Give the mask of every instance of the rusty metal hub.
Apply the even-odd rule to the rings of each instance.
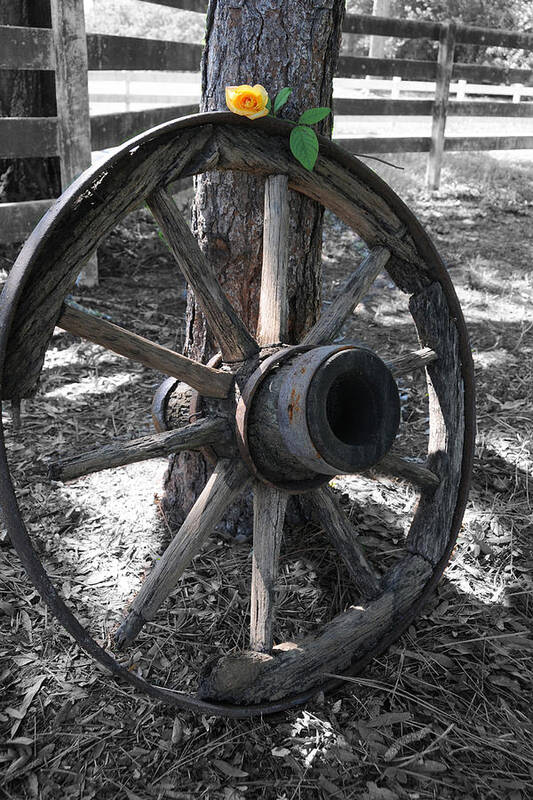
[[[358,472],[375,464],[389,451],[396,436],[400,419],[400,406],[397,386],[389,370],[382,360],[368,348],[355,345],[312,346],[286,347],[265,360],[246,383],[237,407],[237,426],[239,445],[243,456],[256,477],[267,483],[290,491],[299,492],[315,488],[337,474]]]

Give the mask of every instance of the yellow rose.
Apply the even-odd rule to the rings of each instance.
[[[263,86],[257,84],[253,86],[248,85],[232,86],[226,87],[225,92],[227,105],[230,111],[237,114],[245,116],[251,119],[263,117],[269,113],[267,108],[268,94]]]

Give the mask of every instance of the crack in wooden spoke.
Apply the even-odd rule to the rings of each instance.
[[[65,481],[95,472],[158,457],[162,457],[185,450],[195,450],[207,445],[222,444],[231,441],[231,432],[227,421],[219,416],[200,420],[184,427],[147,436],[124,442],[117,442],[71,457],[52,462],[49,467],[50,478]]]
[[[301,344],[318,345],[333,341],[340,331],[345,320],[354,310],[365,295],[376,278],[390,259],[391,253],[386,248],[378,246],[372,249],[366,257],[347,279],[329,308],[303,338]]]
[[[424,368],[437,359],[437,354],[431,348],[427,347],[414,351],[412,351],[385,362],[391,371],[394,377],[398,377],[413,371]]]
[[[288,192],[288,175],[273,175],[268,177],[265,182],[264,207],[263,254],[259,312],[257,330],[257,340],[261,346],[286,341],[288,316],[287,287],[289,207]]]
[[[308,509],[310,516],[322,526],[331,543],[335,548],[343,560],[357,589],[363,598],[368,599],[377,597],[381,591],[380,578],[368,560],[362,547],[358,542],[354,526],[340,507],[336,498],[331,489],[324,487],[303,495],[299,498],[304,507]]]
[[[198,363],[178,353],[142,337],[88,312],[65,304],[57,325],[68,332],[91,341],[133,361],[140,363],[183,381],[204,395],[221,398],[227,397],[233,382],[233,376]]]
[[[160,606],[175,587],[177,582],[194,557],[198,554],[209,535],[222,517],[226,508],[242,494],[251,480],[249,472],[240,460],[220,459],[212,475],[178,531],[161,557],[143,583],[139,592],[130,607],[128,614],[115,635],[115,641],[119,647],[133,641],[147,621],[153,619]]]
[[[166,240],[184,276],[191,287],[212,331],[221,349],[224,361],[231,362],[244,360],[258,351],[258,345],[237,314],[222,289],[212,269],[185,220],[178,210],[171,196],[164,189],[157,189],[147,199],[148,205]]]
[[[286,493],[257,482],[254,487],[254,514],[250,628],[250,646],[252,650],[269,653],[273,644],[273,636],[272,632],[275,603],[275,583],[278,571],[278,562],[286,508],[288,497]]]
[[[428,491],[433,491],[440,485],[441,481],[437,475],[426,467],[418,463],[407,460],[390,452],[382,460],[367,471],[371,474],[388,476],[402,479],[414,484],[423,490]]]

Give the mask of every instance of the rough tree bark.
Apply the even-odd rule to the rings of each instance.
[[[55,116],[56,110],[54,73],[50,71],[0,70],[0,117],[15,117],[32,116],[36,117]],[[32,199],[44,199],[58,196],[61,191],[59,158],[29,158],[27,159],[0,159],[0,202],[14,202]],[[0,3],[0,24],[22,26],[51,27],[50,2],[46,0],[37,3],[32,0],[12,0]]]
[[[285,85],[293,88],[293,94],[280,115],[295,120],[304,109],[315,106],[331,106],[333,80],[340,44],[345,0],[211,0],[207,17],[206,42],[202,66],[202,111],[224,110],[226,85],[263,84],[272,98]],[[193,228],[205,253],[215,267],[225,291],[251,331],[255,334],[262,254],[263,181],[241,174],[208,173],[197,179],[195,204],[193,212]],[[320,301],[322,218],[322,207],[291,192],[290,209],[288,298],[289,302],[289,343],[295,343],[315,321]],[[173,460],[167,478],[165,510],[171,523],[178,525],[207,480],[209,467],[200,456],[185,454]],[[214,345],[206,330],[205,321],[190,295],[188,300],[186,354],[204,361],[214,352]],[[235,532],[249,533],[250,517],[240,507],[239,518],[228,518],[225,524]],[[325,135],[331,135],[331,117],[316,128]]]

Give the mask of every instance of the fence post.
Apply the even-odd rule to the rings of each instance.
[[[442,24],[439,40],[435,97],[433,108],[431,143],[427,167],[426,182],[429,190],[438,189],[440,182],[440,176],[444,146],[447,107],[449,94],[449,90],[453,67],[454,57],[456,26],[454,22]]]
[[[91,164],[91,142],[89,108],[87,50],[83,0],[51,0],[52,23],[56,60],[56,71],[55,71],[59,144],[62,188],[64,189]],[[98,283],[98,270],[96,253],[86,263],[79,279],[80,285],[93,286]]]

